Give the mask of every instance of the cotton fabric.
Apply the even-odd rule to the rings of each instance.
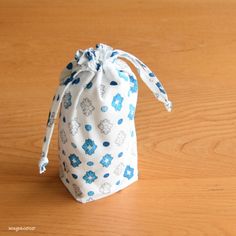
[[[42,150],[42,155],[39,164],[39,169],[40,173],[45,172],[48,161],[47,155],[54,126],[54,122],[59,112],[59,121],[58,128],[59,162],[60,178],[73,197],[78,201],[84,203],[99,199],[110,195],[128,186],[138,180],[137,140],[134,120],[137,101],[138,87],[138,82],[136,77],[126,62],[121,59],[125,58],[134,64],[140,76],[154,94],[157,99],[164,103],[167,110],[171,111],[172,105],[168,98],[165,90],[160,82],[151,70],[142,62],[134,56],[121,50],[113,50],[110,46],[103,44],[98,44],[95,49],[91,48],[77,51],[74,59],[70,61],[66,67],[62,72],[60,78],[60,84],[53,99],[47,122],[47,127]]]

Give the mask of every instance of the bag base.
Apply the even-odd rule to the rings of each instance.
[[[86,203],[100,199],[107,197],[115,193],[124,189],[137,181],[138,181],[138,175],[134,176],[133,176],[132,180],[126,181],[125,180],[124,184],[119,185],[110,192],[107,194],[98,194],[95,196],[90,197],[88,196],[83,196],[83,195],[80,197],[75,195],[75,192],[71,185],[69,185],[63,177],[59,176],[62,182],[70,193],[74,198],[77,201],[82,203]]]

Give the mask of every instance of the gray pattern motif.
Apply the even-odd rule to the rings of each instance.
[[[73,135],[73,136],[77,134],[78,130],[81,125],[80,124],[77,120],[77,118],[72,119],[68,124],[70,133]]]
[[[71,98],[72,100],[72,96],[70,92],[67,93],[66,92],[63,98],[63,101],[65,109],[67,109],[72,105]]]
[[[101,84],[100,87],[99,91],[102,98],[103,96],[104,98],[105,90],[105,85]]]
[[[111,184],[106,182],[102,184],[99,189],[100,193],[105,194],[109,194],[111,191]]]
[[[88,98],[83,98],[83,100],[80,104],[80,105],[82,109],[83,114],[87,116],[91,115],[92,113],[95,108],[92,103],[90,99]]]
[[[61,130],[60,133],[60,137],[63,144],[64,144],[68,141],[67,140],[66,134],[64,130]]]
[[[126,133],[124,131],[120,131],[117,136],[115,142],[118,146],[121,146],[123,144],[126,137]]]
[[[117,166],[116,167],[114,171],[114,174],[118,176],[122,174],[125,166],[123,163],[121,163]]]
[[[102,120],[99,124],[98,127],[102,133],[106,134],[106,135],[111,132],[111,129],[113,125],[108,119],[106,119]]]
[[[48,127],[52,127],[52,124],[53,126],[55,116],[55,112],[51,112],[53,113],[50,113],[49,120],[48,121],[48,125],[47,123]]]
[[[74,190],[76,198],[77,197],[81,197],[82,193],[83,194],[80,188],[78,188],[80,187],[75,184],[72,185],[72,186]]]

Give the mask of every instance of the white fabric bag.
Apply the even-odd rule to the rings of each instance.
[[[77,201],[84,203],[102,198],[110,195],[128,186],[138,180],[137,151],[137,145],[134,118],[137,99],[138,85],[136,77],[126,62],[119,58],[124,58],[133,63],[142,79],[154,94],[157,99],[164,103],[167,110],[171,112],[171,104],[163,87],[157,78],[146,65],[134,56],[121,50],[113,50],[111,47],[104,44],[98,44],[95,49],[91,48],[84,50],[78,50],[75,55],[75,59],[70,62],[62,72],[60,78],[60,84],[54,97],[48,119],[46,133],[44,140],[41,159],[39,163],[40,174],[44,172],[49,161],[47,157],[54,126],[54,120],[56,119],[59,109],[59,136],[58,140],[59,150],[59,160],[60,178],[66,187]]]

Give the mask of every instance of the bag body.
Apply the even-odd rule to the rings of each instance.
[[[114,50],[110,47],[104,44],[98,44],[95,49],[91,48],[84,50],[79,50],[76,52],[75,59],[70,62],[62,72],[60,78],[60,84],[54,97],[48,119],[46,135],[44,139],[43,149],[41,159],[39,163],[40,173],[43,173],[48,162],[47,154],[53,130],[55,118],[59,112],[59,122],[58,126],[59,166],[60,178],[69,191],[77,201],[84,203],[102,198],[110,195],[128,186],[138,180],[137,140],[134,119],[137,101],[138,87],[137,79],[127,63],[121,59],[125,58],[135,65],[141,77],[157,98],[165,104],[167,110],[171,111],[171,104],[161,83],[145,64],[132,55],[120,50]]]

